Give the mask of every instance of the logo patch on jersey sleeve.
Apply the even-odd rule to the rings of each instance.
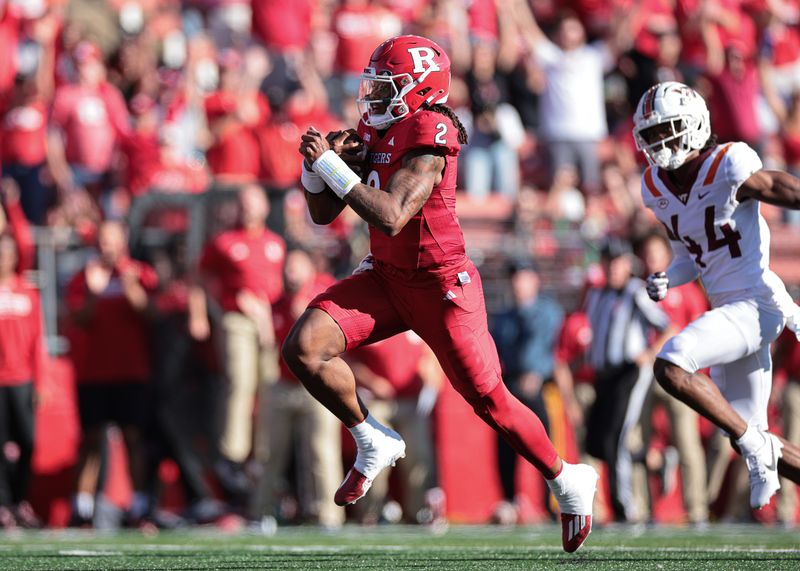
[[[665,198],[662,198],[658,200],[657,204],[658,208],[663,209],[667,208],[669,204],[669,200]]]

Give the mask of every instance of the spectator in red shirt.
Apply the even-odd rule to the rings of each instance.
[[[708,97],[710,112],[714,118],[714,131],[720,142],[742,141],[753,147],[759,148],[761,130],[756,110],[760,89],[759,74],[743,42],[736,40],[723,45],[718,34],[711,24],[704,24],[703,29],[703,37],[705,41],[707,56],[706,75],[709,81],[711,89]]]
[[[344,521],[344,511],[329,500],[343,477],[341,458],[341,435],[337,419],[307,392],[280,358],[280,375],[276,383],[269,385],[259,399],[258,431],[256,437],[256,458],[263,467],[263,478],[254,501],[254,514],[266,525],[274,524],[275,518],[281,516],[278,509],[281,496],[287,494],[292,487],[287,478],[293,447],[297,447],[296,485],[301,521],[309,521],[330,529],[340,527]],[[273,322],[277,341],[281,344],[310,301],[336,281],[330,274],[317,272],[308,252],[296,249],[287,253],[284,274],[286,292],[273,304]]]
[[[26,498],[31,475],[31,464],[34,440],[34,397],[42,369],[43,351],[39,294],[35,286],[22,277],[20,249],[14,236],[25,232],[27,223],[19,210],[19,204],[9,190],[13,182],[3,180],[5,209],[0,208],[0,528],[27,527],[39,527],[39,522]],[[16,442],[20,455],[14,463],[2,451],[9,441]]]
[[[399,432],[406,442],[410,442],[406,458],[397,467],[401,475],[405,521],[409,523],[442,523],[444,515],[440,510],[442,501],[431,501],[444,493],[438,488],[435,450],[431,416],[444,376],[434,354],[416,333],[408,331],[376,343],[359,347],[345,355],[351,366],[362,397],[369,406],[370,412],[381,422]],[[389,471],[383,471],[373,483],[370,494],[355,506],[362,523],[377,523],[389,490]]]
[[[131,259],[127,253],[125,228],[117,221],[105,221],[98,229],[98,257],[89,261],[70,281],[66,290],[66,304],[77,330],[72,353],[78,385],[79,412],[83,434],[77,466],[77,490],[73,507],[74,524],[88,524],[92,521],[101,460],[100,455],[106,427],[110,423],[116,423],[122,432],[128,455],[128,464],[134,495],[128,511],[129,522],[136,523],[146,517],[150,507],[146,487],[147,471],[142,429],[147,410],[148,388],[151,372],[148,325],[152,295],[157,285],[157,276],[150,266]]]
[[[690,523],[700,525],[707,523],[709,512],[706,471],[706,458],[700,435],[698,414],[685,404],[667,394],[658,383],[653,383],[651,405],[656,401],[663,404],[667,409],[672,429],[672,436],[680,468],[684,504]],[[708,305],[702,290],[695,281],[670,290],[666,298],[659,304],[676,330],[681,330],[707,310]],[[666,238],[660,233],[652,233],[643,238],[637,246],[637,252],[643,264],[642,275],[650,275],[655,272],[664,271],[669,265],[671,251]],[[647,461],[648,469],[661,469],[664,482],[664,491],[668,492],[674,479],[670,471],[674,466],[665,465],[670,456],[651,449]],[[646,443],[652,430],[652,411],[645,411],[642,415]]]
[[[204,105],[208,125],[213,141],[206,154],[210,169],[217,178],[224,178],[231,182],[249,182],[258,179],[260,165],[259,144],[256,129],[267,121],[271,112],[266,100],[257,90],[255,86],[248,86],[244,80],[241,55],[232,50],[225,50],[220,54],[219,61],[221,73],[219,90],[206,97]]]
[[[285,255],[285,245],[282,238],[268,229],[265,222],[269,211],[269,204],[262,188],[256,185],[248,185],[239,190],[240,225],[217,236],[206,245],[199,262],[200,278],[197,283],[216,288],[216,300],[223,313],[221,324],[224,338],[224,361],[229,384],[224,406],[224,417],[220,445],[221,458],[217,465],[218,475],[234,501],[249,493],[250,484],[243,471],[243,464],[251,454],[253,430],[252,417],[256,392],[260,383],[273,384],[277,376],[277,356],[271,306],[283,293],[282,273]],[[194,286],[191,295],[190,332],[197,340],[208,337],[210,330],[206,308],[206,293],[201,287]]]
[[[80,42],[72,54],[77,73],[77,80],[73,83],[63,85],[56,89],[50,120],[48,136],[48,164],[58,188],[63,192],[69,193],[81,189],[99,192],[107,190],[107,176],[111,170],[115,149],[130,129],[128,112],[121,94],[118,89],[106,81],[106,67],[98,46],[88,42]]]
[[[52,96],[54,71],[54,38],[58,27],[53,18],[44,18],[33,23],[34,36],[40,51],[35,70],[28,70],[23,74],[19,69],[7,106],[0,97],[0,135],[3,141],[1,158],[4,174],[14,179],[20,187],[22,207],[29,221],[39,225],[44,224],[49,200],[49,189],[42,179],[42,171],[47,159],[46,143],[47,135],[48,105]]]

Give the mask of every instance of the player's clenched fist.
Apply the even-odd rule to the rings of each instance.
[[[311,166],[323,153],[331,148],[327,140],[312,125],[301,137],[301,143],[299,149],[300,154],[303,155],[308,170],[311,170]]]
[[[331,149],[349,166],[360,176],[362,175],[366,153],[366,148],[363,140],[358,134],[356,130],[351,128],[343,131],[332,131],[326,136],[326,140],[329,144]]]
[[[668,288],[669,280],[665,272],[656,272],[648,277],[646,281],[646,289],[649,296],[652,300],[657,302],[662,300],[666,297]]]

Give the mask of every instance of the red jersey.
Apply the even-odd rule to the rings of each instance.
[[[282,346],[293,326],[310,301],[337,281],[328,273],[321,273],[316,275],[315,279],[304,286],[300,291],[293,294],[284,293],[272,306],[272,318],[277,346]],[[286,364],[281,354],[279,361],[281,380],[299,382]]]
[[[0,209],[4,207],[10,233],[15,241],[17,246],[18,260],[17,262],[16,273],[21,274],[29,269],[33,268],[35,257],[35,246],[30,225],[25,215],[20,202],[6,202]]]
[[[35,380],[43,354],[40,300],[38,292],[34,286],[19,276],[15,276],[6,283],[0,285],[0,386],[14,386]]]
[[[75,365],[78,382],[89,383],[142,382],[149,380],[151,368],[148,331],[145,317],[130,305],[124,294],[120,271],[131,267],[137,272],[141,286],[150,294],[156,290],[158,280],[154,270],[145,264],[129,259],[122,259],[112,273],[106,289],[97,296],[93,313],[85,324],[78,326],[72,355]],[[66,287],[66,305],[72,312],[82,308],[89,294],[85,269],[77,273]]]
[[[461,146],[457,141],[458,131],[448,117],[432,111],[418,111],[412,115],[391,125],[381,137],[375,129],[359,123],[358,133],[364,141],[368,151],[365,183],[375,188],[384,188],[395,173],[402,167],[404,155],[410,151],[425,148],[435,148],[444,152],[446,164],[441,182],[434,187],[430,196],[420,211],[412,217],[398,235],[390,237],[370,226],[371,251],[376,260],[397,268],[409,270],[422,269],[459,263],[466,259],[464,239],[456,213],[456,197],[457,157]]]
[[[217,277],[221,288],[219,301],[224,311],[241,311],[235,298],[243,290],[248,290],[264,301],[275,303],[283,292],[283,267],[286,247],[282,238],[265,227],[256,233],[250,233],[243,229],[234,229],[222,233],[215,238],[205,247],[199,265],[204,271]]]
[[[347,353],[348,359],[361,363],[367,367],[375,374],[388,380],[394,389],[398,398],[416,398],[422,388],[423,383],[418,371],[420,361],[424,353],[424,343],[420,337],[412,331],[407,331],[369,345],[361,346]]]
[[[52,106],[51,123],[64,132],[66,160],[70,163],[80,165],[93,172],[100,173],[107,171],[111,166],[114,148],[129,131],[127,107],[119,90],[110,84],[103,84],[93,88],[79,85],[67,85],[57,88]]]
[[[3,118],[1,130],[3,141],[2,163],[7,164],[19,164],[29,166],[34,166],[44,163],[46,159],[46,143],[47,109],[45,104],[41,100],[20,105],[9,110]]]

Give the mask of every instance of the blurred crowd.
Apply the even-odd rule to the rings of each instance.
[[[687,522],[704,525],[711,505],[732,488],[729,451],[692,411],[668,397],[652,383],[652,361],[660,343],[706,309],[700,285],[678,287],[660,306],[647,300],[640,277],[667,267],[669,246],[641,205],[640,178],[644,163],[631,137],[633,111],[640,96],[656,81],[677,80],[692,85],[706,98],[719,142],[741,140],[757,149],[767,167],[800,172],[800,0],[99,0],[0,0],[0,187],[0,441],[6,445],[0,455],[0,526],[37,526],[40,522],[27,500],[35,428],[33,410],[48,398],[39,380],[46,361],[38,286],[56,290],[52,337],[62,338],[77,381],[77,403],[82,435],[74,476],[71,523],[78,526],[206,524],[234,511],[266,530],[285,522],[312,522],[336,529],[348,516],[360,521],[442,522],[447,511],[436,464],[433,415],[444,379],[432,354],[415,335],[402,335],[348,355],[371,410],[403,435],[411,452],[392,481],[375,482],[369,497],[348,514],[329,501],[342,477],[342,458],[351,455],[334,418],[309,396],[280,360],[277,348],[310,299],[355,266],[368,249],[365,225],[349,210],[329,228],[310,223],[300,189],[299,136],[311,124],[322,132],[356,125],[359,74],[380,41],[403,32],[425,35],[445,48],[452,62],[451,105],[468,128],[470,143],[460,153],[460,202],[480,205],[498,201],[512,205],[513,256],[503,260],[491,323],[509,387],[580,453],[605,464],[610,500],[599,508],[597,520],[639,522],[651,518],[653,480],[667,493],[680,480]],[[793,441],[800,437],[800,349],[788,338],[778,342],[773,400],[778,427]],[[123,513],[108,517],[102,489],[108,477],[108,424],[117,426],[126,450],[133,497]],[[497,466],[504,497],[491,516],[500,523],[523,521],[515,454],[499,445]],[[170,457],[179,467],[186,508],[171,519],[159,511],[159,461]],[[539,236],[566,234],[582,243],[580,262],[568,280],[552,272],[557,247],[544,247]],[[796,492],[787,483],[777,515],[787,525],[795,521]],[[788,212],[770,211],[771,225],[795,228],[800,220]],[[741,519],[745,501],[730,501],[714,515]],[[45,245],[58,261],[45,273],[41,254]],[[200,201],[208,205],[201,218],[185,206]],[[158,198],[144,214],[132,215],[147,198]],[[186,238],[198,229],[204,243],[192,247]],[[147,238],[134,248],[129,239],[134,233]]]

